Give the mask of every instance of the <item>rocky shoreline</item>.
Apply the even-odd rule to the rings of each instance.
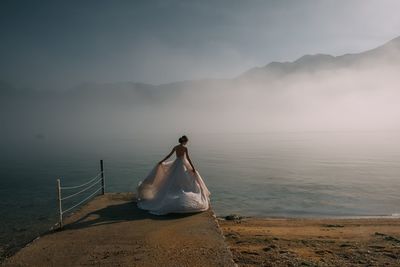
[[[235,263],[239,266],[400,266],[400,219],[375,218],[359,219],[301,219],[285,218],[279,219],[243,217],[230,215],[229,217],[219,218],[219,224],[233,255]]]

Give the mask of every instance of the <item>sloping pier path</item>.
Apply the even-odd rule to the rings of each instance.
[[[95,198],[65,220],[66,223],[63,230],[50,233],[43,236],[33,242],[5,261],[5,266],[234,266],[231,254],[223,238],[212,210],[194,214],[177,214],[162,216],[151,215],[137,208],[132,193],[109,193]]]

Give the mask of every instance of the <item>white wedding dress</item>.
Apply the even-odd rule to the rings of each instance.
[[[151,213],[157,215],[162,215],[170,213],[188,213],[208,210],[210,203],[210,193],[198,172],[194,173],[186,157],[187,156],[178,157],[173,161],[165,162],[161,164],[157,164],[143,181],[139,182],[137,189],[138,197],[137,206],[142,209],[147,210]]]

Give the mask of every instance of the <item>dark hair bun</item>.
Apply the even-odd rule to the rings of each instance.
[[[183,143],[188,141],[188,139],[186,135],[184,135],[178,139],[178,142],[182,144]]]

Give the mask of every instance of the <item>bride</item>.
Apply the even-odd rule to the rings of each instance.
[[[188,139],[185,135],[179,138],[179,142],[166,157],[155,166],[143,181],[139,182],[137,190],[138,194],[138,199],[137,206],[142,209],[147,210],[151,213],[157,215],[163,215],[169,213],[188,213],[208,210],[210,199],[209,200],[210,193],[202,179],[199,173],[195,168],[189,156],[187,146]],[[175,152],[177,158],[173,161],[164,162]]]

